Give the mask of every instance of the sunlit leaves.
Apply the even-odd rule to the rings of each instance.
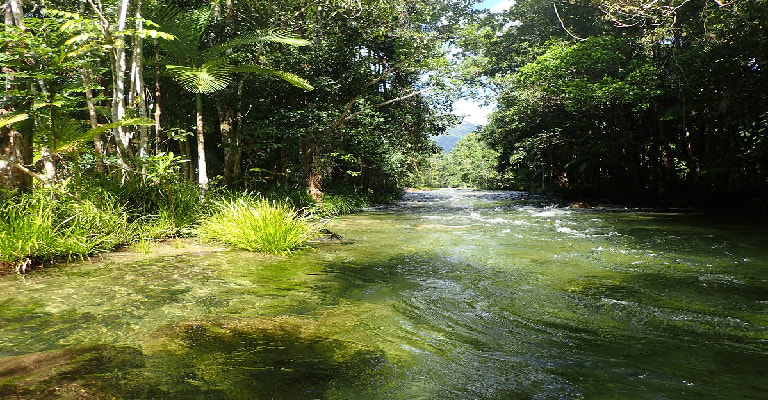
[[[251,72],[268,74],[279,78],[291,84],[292,85],[305,90],[313,90],[313,86],[305,79],[291,73],[257,65],[247,65],[243,66],[234,67],[232,71],[239,72]]]
[[[641,54],[632,53],[632,44],[619,38],[601,37],[573,43],[553,43],[542,56],[520,68],[515,77],[516,91],[539,91],[553,100],[561,103],[568,109],[573,111],[597,107],[608,107],[619,104],[648,105],[652,99],[660,93],[656,83],[657,71]]]
[[[212,59],[199,67],[174,65],[167,65],[166,68],[181,85],[188,91],[195,93],[210,93],[221,90],[227,87],[231,81],[234,68],[226,58],[221,57]]]
[[[4,116],[0,117],[0,128],[6,126],[12,125],[12,124],[26,120],[29,116],[28,114],[24,113],[20,114],[19,114],[8,116]]]

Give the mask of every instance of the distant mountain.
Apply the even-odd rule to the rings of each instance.
[[[476,129],[479,125],[469,122],[463,122],[462,124],[449,129],[447,134],[439,136],[433,139],[443,150],[446,153],[450,152],[454,147],[457,142],[468,134]]]

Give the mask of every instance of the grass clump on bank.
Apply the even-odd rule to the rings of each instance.
[[[117,180],[94,180],[82,185],[76,194],[66,195],[67,183],[55,190],[39,186],[28,192],[0,192],[0,272],[14,269],[23,273],[31,267],[57,260],[71,260],[102,252],[112,251],[121,246],[135,243],[141,253],[150,253],[154,241],[178,236],[195,236],[245,250],[273,254],[286,254],[304,246],[307,241],[319,235],[324,221],[391,199],[378,198],[368,191],[341,190],[326,194],[318,203],[303,188],[271,188],[257,195],[228,192],[224,190],[210,190],[203,196],[196,184],[179,179],[160,180],[138,179],[121,183]]]
[[[220,242],[238,248],[250,251],[281,255],[289,253],[304,246],[306,242],[317,234],[318,226],[289,204],[278,202],[271,202],[267,200],[246,195],[214,202],[216,212],[204,218],[196,230],[197,234],[204,239]]]
[[[32,263],[44,262],[59,257],[63,257],[68,259],[82,257],[98,252],[110,250],[129,239],[127,215],[109,196],[95,197],[91,199],[75,200],[60,196],[46,190],[39,189],[29,193],[8,195],[0,198],[0,208],[3,212],[0,216],[0,263],[15,266],[21,273]]]

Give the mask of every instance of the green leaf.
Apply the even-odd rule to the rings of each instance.
[[[93,35],[89,33],[82,33],[80,34],[75,36],[67,40],[64,44],[66,45],[70,45],[74,43],[84,42],[91,38]]]
[[[308,81],[294,74],[266,67],[253,65],[248,65],[246,66],[239,66],[234,68],[234,72],[252,72],[269,74],[278,77],[295,86],[307,90],[313,90],[314,88]]]
[[[164,32],[156,30],[149,30],[144,29],[140,30],[137,30],[136,33],[139,37],[145,38],[148,36],[154,38],[158,38],[166,40],[175,40],[176,38],[175,36],[169,33]]]
[[[104,125],[89,130],[82,136],[92,138],[96,135],[110,130],[117,127],[122,126],[150,126],[154,125],[154,121],[150,119],[144,118],[130,118]]]
[[[0,127],[2,127],[10,125],[18,122],[23,121],[29,118],[29,114],[16,114],[18,115],[14,115],[7,117],[0,117]]]
[[[166,66],[167,70],[173,77],[177,81],[184,87],[184,89],[193,93],[211,93],[226,88],[231,81],[234,69],[227,59],[221,58],[217,58],[204,64],[200,67],[191,67],[175,65],[170,65]]]

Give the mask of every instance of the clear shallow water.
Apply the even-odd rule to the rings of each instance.
[[[768,230],[760,225],[715,221],[696,215],[647,213],[628,210],[576,210],[546,207],[516,198],[516,192],[441,191],[409,194],[399,205],[342,218],[332,227],[345,241],[316,244],[315,249],[286,259],[179,244],[147,256],[132,253],[107,256],[104,260],[50,269],[24,277],[0,278],[0,397],[13,398],[450,399],[733,399],[768,398]]]

